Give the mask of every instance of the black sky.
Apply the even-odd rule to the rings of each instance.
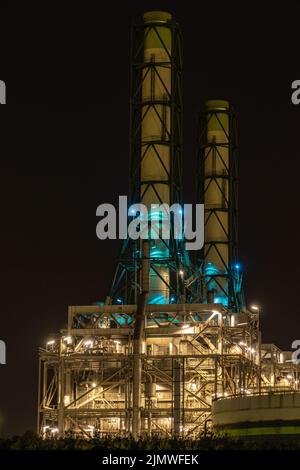
[[[196,113],[208,98],[226,98],[233,103],[239,118],[239,174],[240,186],[239,215],[240,219],[239,252],[245,276],[244,287],[248,303],[259,302],[263,307],[263,340],[287,348],[300,337],[299,278],[300,273],[299,232],[299,187],[300,157],[299,136],[300,108],[291,104],[291,82],[300,78],[300,7],[289,5],[267,7],[262,1],[259,8],[252,3],[223,2],[221,7],[213,2],[187,1],[166,1],[82,2],[74,0],[57,3],[40,2],[13,9],[0,6],[0,79],[6,80],[8,104],[0,109],[1,286],[1,311],[0,338],[7,343],[7,366],[0,366],[0,435],[19,433],[34,427],[36,418],[37,348],[54,332],[65,326],[68,304],[85,304],[103,299],[108,289],[118,248],[118,243],[96,240],[96,207],[103,202],[114,202],[119,194],[127,194],[130,23],[148,9],[166,9],[174,13],[182,28],[184,39],[184,184],[186,201],[191,203],[196,163]]]

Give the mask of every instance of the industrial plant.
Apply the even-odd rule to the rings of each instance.
[[[205,205],[204,245],[201,251],[187,251],[184,239],[175,238],[172,228],[168,241],[161,236],[135,240],[128,237],[122,244],[110,290],[103,302],[69,307],[66,329],[49,339],[39,350],[38,419],[38,434],[43,437],[59,436],[92,437],[111,435],[140,437],[151,436],[193,438],[212,432],[239,436],[294,435],[300,432],[299,366],[292,360],[292,351],[282,351],[273,344],[262,344],[260,326],[260,305],[247,306],[243,295],[242,272],[238,258],[238,223],[237,126],[235,113],[230,103],[222,99],[213,99],[205,103],[198,119],[198,140],[195,152],[195,175],[190,176],[191,184],[197,183],[197,203]],[[140,202],[150,208],[151,204],[182,204],[182,35],[178,24],[170,12],[150,11],[132,28],[131,47],[129,199],[131,204]]]

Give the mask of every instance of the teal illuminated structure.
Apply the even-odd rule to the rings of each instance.
[[[133,27],[132,34],[131,69],[130,148],[130,181],[129,188],[131,204],[142,202],[149,209],[152,204],[173,204],[182,202],[182,42],[180,29],[170,13],[163,12],[149,12],[144,15],[144,21]],[[146,302],[150,304],[165,304],[177,302],[185,295],[184,281],[193,273],[188,254],[184,252],[183,241],[175,239],[172,223],[170,240],[150,240],[150,291]],[[140,277],[142,263],[141,242],[127,239],[122,246],[110,294],[111,303],[116,303],[116,298],[122,298],[125,303],[136,303],[141,288]],[[157,222],[158,231],[161,227],[162,214]],[[182,271],[184,275],[178,275]]]
[[[221,100],[206,101],[205,110],[200,114],[199,125],[198,186],[198,200],[205,205],[205,244],[202,252],[203,266],[203,283],[202,300],[207,302],[220,303],[234,311],[238,312],[244,306],[241,285],[242,278],[240,266],[237,261],[237,227],[238,223],[237,216],[237,202],[238,198],[237,189],[237,127],[235,114],[232,107],[227,101]]]

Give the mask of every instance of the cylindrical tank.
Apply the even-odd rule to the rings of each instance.
[[[145,396],[148,398],[155,398],[156,396],[156,383],[151,381],[145,383]]]
[[[170,134],[171,126],[170,119],[171,103],[170,99],[171,91],[171,63],[172,33],[169,23],[172,18],[170,13],[158,11],[144,13],[144,22],[150,26],[145,28],[144,47],[144,60],[142,92],[141,163],[141,202],[150,210],[152,204],[170,204],[170,187],[169,183],[170,165]],[[169,269],[159,263],[159,258],[167,258],[169,254],[169,248],[161,239],[151,241],[150,255],[152,259],[158,259],[158,264],[152,263],[153,267],[150,271],[150,292],[147,303],[169,303],[169,290],[167,286],[169,282]],[[153,216],[157,218],[159,215]]]
[[[225,434],[232,437],[289,436],[299,436],[300,432],[300,392],[292,392],[290,393],[271,393],[267,395],[261,395],[245,396],[229,398],[221,398],[214,401],[212,405],[212,419],[213,429],[215,433],[223,435]]]
[[[206,142],[204,153],[204,191],[205,217],[205,244],[204,248],[205,272],[209,280],[208,287],[210,300],[219,303],[227,304],[228,300],[228,278],[229,248],[229,206],[231,202],[229,198],[229,112],[230,105],[228,101],[220,100],[212,100],[206,102],[206,127],[207,131]]]

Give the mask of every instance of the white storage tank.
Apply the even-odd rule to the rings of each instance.
[[[213,429],[216,434],[227,435],[231,437],[262,436],[289,436],[293,437],[300,436],[300,392],[288,392],[284,393],[272,393],[264,395],[257,395],[215,399],[212,405],[212,421]]]

